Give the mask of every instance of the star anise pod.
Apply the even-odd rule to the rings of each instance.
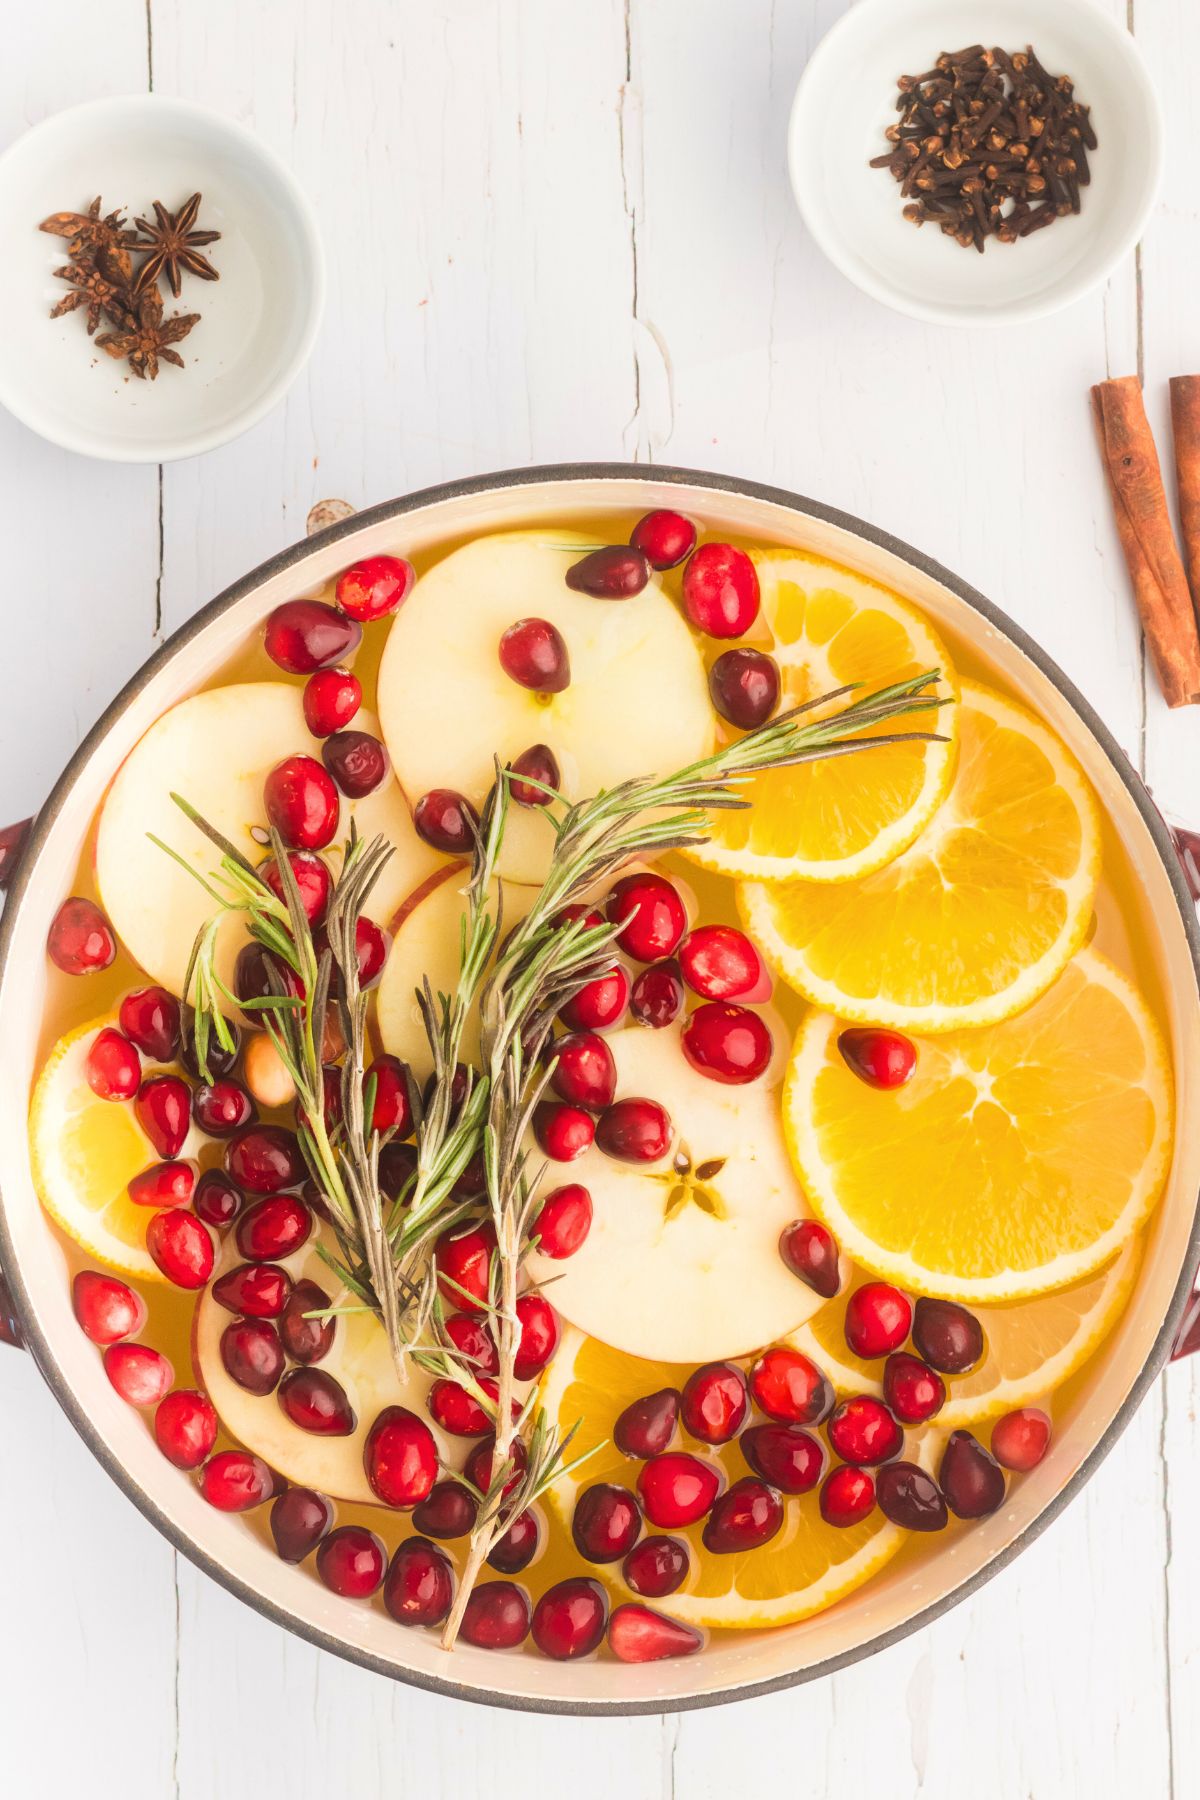
[[[70,283],[72,288],[51,310],[50,318],[56,318],[82,307],[86,307],[88,336],[95,334],[102,315],[118,326],[124,326],[131,301],[131,267],[127,250],[115,248],[101,251],[96,259],[81,257],[54,271],[55,277]]]
[[[100,335],[94,341],[115,359],[127,358],[134,374],[139,378],[157,379],[160,358],[181,368],[185,366],[182,357],[170,346],[185,337],[199,320],[200,314],[177,315],[167,320],[163,319],[163,299],[157,285],[152,285],[135,298],[127,323],[118,330]]]
[[[193,230],[202,196],[197,192],[188,199],[178,213],[173,216],[158,200],[153,203],[155,222],[139,217],[136,222],[144,236],[134,241],[133,249],[147,257],[138,273],[135,289],[139,293],[157,281],[160,273],[165,273],[173,295],[178,298],[182,289],[181,271],[186,271],[205,280],[219,280],[219,272],[199,251],[199,247],[217,241],[221,234],[215,230]]]
[[[115,249],[136,243],[136,232],[124,228],[124,216],[120,209],[105,215],[101,215],[101,198],[97,195],[86,214],[71,212],[57,213],[42,221],[39,227],[41,231],[68,239],[68,252],[72,258],[79,258],[106,249]]]

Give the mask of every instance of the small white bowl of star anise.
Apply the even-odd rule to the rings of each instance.
[[[280,401],[311,353],[325,297],[323,255],[313,212],[287,169],[244,128],[194,105],[149,94],[91,102],[53,116],[18,139],[0,158],[0,238],[8,247],[7,279],[0,286],[0,404],[51,442],[80,453],[125,462],[164,462],[208,451],[249,429]]]

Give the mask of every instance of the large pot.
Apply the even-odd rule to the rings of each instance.
[[[19,1329],[60,1405],[116,1481],[176,1547],[250,1605],[319,1645],[416,1685],[492,1703],[563,1712],[653,1712],[757,1694],[827,1673],[928,1622],[1009,1562],[1079,1491],[1129,1420],[1171,1351],[1189,1300],[1200,1241],[1200,931],[1170,837],[1136,773],[1086,702],[1043,652],[980,595],[916,551],[861,522],[786,492],[684,471],[601,465],[535,469],[442,486],[350,517],[274,558],[209,604],[156,654],[117,698],[76,753],[36,822],[14,877],[0,933],[0,1255]],[[809,548],[890,584],[921,606],[937,628],[1001,681],[1016,687],[1067,741],[1088,773],[1137,874],[1146,951],[1164,995],[1178,1084],[1176,1160],[1131,1303],[1065,1412],[1045,1463],[1014,1486],[1003,1510],[955,1537],[954,1553],[901,1561],[826,1615],[774,1632],[726,1636],[693,1659],[631,1669],[606,1660],[567,1667],[527,1654],[493,1654],[463,1646],[447,1657],[432,1635],[402,1630],[379,1609],[343,1600],[281,1561],[238,1519],[215,1512],[157,1450],[142,1418],[118,1399],[72,1314],[62,1252],[38,1205],[28,1165],[25,1110],[35,1066],[44,992],[46,924],[69,884],[91,820],[120,762],[155,718],[217,671],[278,602],[317,589],[350,560],[377,551],[418,552],[436,543],[537,518],[571,519],[603,508],[630,514],[662,503],[680,507],[716,530]]]

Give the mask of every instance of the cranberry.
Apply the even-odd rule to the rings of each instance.
[[[350,799],[361,799],[378,789],[390,773],[391,765],[387,751],[378,738],[363,731],[350,729],[336,732],[327,738],[322,748],[322,761],[341,793]]]
[[[139,1332],[146,1322],[147,1308],[141,1296],[117,1277],[90,1270],[83,1270],[75,1275],[72,1285],[72,1305],[77,1320],[90,1342],[102,1346],[110,1345]]]
[[[220,1353],[223,1366],[230,1377],[238,1386],[259,1397],[269,1394],[278,1386],[285,1366],[283,1347],[274,1324],[262,1319],[244,1318],[231,1321],[225,1328],[220,1339]]]
[[[467,1312],[480,1312],[489,1297],[492,1253],[495,1247],[495,1234],[490,1224],[465,1228],[452,1227],[437,1240],[436,1255],[440,1290],[445,1301]]]
[[[542,1101],[535,1107],[532,1121],[535,1138],[543,1153],[554,1162],[573,1162],[590,1148],[596,1133],[596,1125],[591,1115],[580,1107],[558,1102]]]
[[[104,1366],[110,1382],[119,1395],[131,1405],[142,1407],[158,1403],[171,1387],[174,1380],[174,1370],[169,1360],[155,1349],[140,1343],[116,1342],[109,1345],[104,1352]]]
[[[691,521],[677,512],[666,509],[657,509],[641,517],[630,535],[630,544],[642,553],[653,569],[661,571],[677,566],[693,551],[698,533]]]
[[[188,1163],[169,1161],[152,1165],[131,1178],[127,1189],[130,1200],[139,1205],[157,1208],[186,1206],[192,1197],[195,1178],[193,1167]]]
[[[469,1361],[477,1374],[498,1375],[499,1363],[497,1347],[489,1325],[465,1312],[456,1312],[446,1319],[444,1327],[446,1336],[454,1345],[461,1357]]]
[[[946,1399],[945,1384],[937,1373],[920,1359],[905,1352],[892,1352],[885,1365],[883,1383],[884,1399],[895,1417],[903,1424],[923,1424],[939,1412]]]
[[[681,1414],[684,1427],[693,1436],[709,1444],[722,1444],[736,1436],[749,1414],[749,1397],[746,1380],[740,1368],[730,1362],[713,1362],[699,1368],[689,1377],[682,1391]]]
[[[572,589],[598,598],[620,600],[634,597],[646,587],[650,577],[650,568],[647,557],[637,548],[615,545],[595,550],[571,566],[566,575],[566,584]]]
[[[770,1031],[759,1015],[747,1007],[711,1002],[700,1006],[693,1012],[683,1029],[681,1044],[686,1061],[702,1075],[726,1085],[742,1085],[757,1079],[767,1070],[774,1050]]]
[[[684,980],[701,998],[718,1001],[736,1000],[753,991],[762,979],[763,970],[758,951],[744,932],[726,925],[702,925],[690,931],[679,947],[679,963]]]
[[[165,1210],[155,1214],[147,1224],[146,1247],[159,1270],[177,1287],[196,1291],[206,1285],[213,1271],[215,1256],[213,1241],[205,1225],[189,1211]]]
[[[374,622],[398,610],[410,593],[415,581],[415,570],[406,559],[380,553],[362,559],[343,572],[336,582],[335,596],[338,607],[352,619],[365,623]]]
[[[296,1187],[302,1182],[307,1171],[299,1143],[294,1133],[283,1127],[267,1124],[257,1124],[238,1131],[224,1152],[224,1168],[240,1188],[256,1195],[274,1195],[285,1189]]]
[[[623,927],[616,939],[618,946],[637,961],[653,963],[672,955],[687,929],[687,915],[681,895],[671,882],[653,872],[629,875],[616,883],[605,907],[610,923],[622,923]]]
[[[626,1010],[630,991],[629,977],[621,965],[615,965],[612,970],[586,984],[559,1011],[559,1018],[572,1030],[603,1030],[617,1024]]]
[[[436,1483],[426,1498],[417,1505],[412,1515],[412,1521],[417,1530],[430,1537],[441,1539],[453,1539],[465,1536],[473,1529],[478,1514],[475,1500],[461,1483],[447,1479]]]
[[[238,1216],[243,1204],[243,1195],[221,1170],[213,1169],[205,1172],[197,1183],[192,1200],[193,1209],[200,1218],[218,1230],[224,1230]]]
[[[193,1098],[194,1117],[199,1128],[209,1136],[221,1138],[229,1136],[255,1119],[256,1109],[248,1093],[239,1083],[227,1079],[201,1085],[195,1091]]]
[[[907,1530],[927,1532],[943,1529],[947,1523],[947,1510],[945,1500],[934,1480],[915,1463],[895,1460],[879,1470],[876,1479],[876,1498],[883,1513],[891,1522]]]
[[[105,1100],[131,1100],[137,1092],[141,1080],[140,1062],[137,1051],[127,1037],[109,1026],[98,1031],[88,1050],[85,1061],[85,1071],[88,1084],[94,1094]]]
[[[545,789],[559,790],[561,783],[561,773],[558,762],[549,746],[543,743],[537,743],[520,753],[509,766],[512,778],[509,783],[509,791],[514,802],[525,807],[549,805],[552,796]]]
[[[572,1535],[577,1551],[589,1562],[603,1564],[620,1560],[635,1543],[641,1530],[641,1514],[635,1495],[626,1487],[608,1483],[595,1483],[583,1489],[576,1501],[572,1521]]]
[[[959,1518],[970,1519],[986,1516],[996,1511],[1003,1502],[1006,1490],[1004,1473],[998,1462],[970,1431],[956,1430],[949,1435],[938,1472],[938,1484],[951,1511]]]
[[[498,654],[502,669],[516,683],[529,690],[545,693],[560,693],[568,687],[571,679],[569,654],[563,636],[551,622],[542,618],[531,617],[519,620],[507,629],[499,639]]]
[[[246,1260],[254,1262],[275,1262],[291,1254],[306,1242],[312,1230],[312,1215],[299,1199],[289,1194],[277,1194],[258,1201],[246,1211],[238,1221],[235,1236],[238,1251]]]
[[[387,1562],[386,1546],[376,1534],[363,1526],[349,1525],[336,1528],[323,1538],[317,1548],[316,1571],[321,1580],[332,1592],[346,1598],[361,1599],[374,1594],[383,1583]]]
[[[740,647],[726,651],[716,659],[709,672],[708,681],[710,697],[717,713],[736,728],[749,731],[763,725],[770,717],[778,704],[781,688],[780,670],[774,658],[764,651],[748,647]]]
[[[283,1311],[292,1292],[292,1281],[288,1271],[275,1263],[240,1264],[224,1274],[213,1284],[212,1297],[222,1307],[234,1314],[257,1319],[277,1319]]]
[[[332,1346],[337,1326],[336,1317],[308,1317],[327,1308],[331,1305],[330,1297],[315,1281],[305,1279],[296,1283],[284,1307],[279,1323],[279,1331],[286,1353],[294,1360],[305,1365],[316,1363],[325,1357]]]
[[[195,1016],[193,1008],[184,1006],[181,1010],[179,1041],[179,1058],[187,1072],[197,1079],[216,1079],[232,1073],[241,1050],[241,1031],[237,1025],[227,1019],[226,1026],[232,1040],[232,1048],[226,1050],[214,1033],[210,1034],[207,1049],[207,1072],[200,1070],[195,1039]]]
[[[637,1603],[623,1603],[614,1610],[609,1621],[608,1634],[609,1647],[619,1661],[635,1664],[693,1654],[702,1648],[705,1640],[702,1632]]]
[[[638,1476],[638,1494],[644,1514],[651,1524],[667,1529],[674,1529],[695,1523],[709,1511],[721,1488],[721,1475],[714,1466],[687,1453],[669,1452],[645,1462]]]
[[[382,974],[390,946],[390,937],[374,922],[363,915],[356,921],[355,934],[359,984],[361,989],[366,990],[374,986]]]
[[[597,1147],[615,1160],[633,1163],[657,1161],[666,1156],[672,1141],[673,1129],[669,1114],[658,1102],[642,1097],[630,1097],[618,1101],[603,1114],[596,1127],[595,1136]]]
[[[339,662],[355,650],[361,641],[361,628],[332,607],[318,601],[301,599],[282,604],[271,613],[265,626],[264,647],[271,660],[288,673],[306,675]]]
[[[561,1335],[558,1317],[553,1307],[540,1293],[525,1294],[516,1301],[516,1314],[520,1332],[514,1363],[514,1375],[519,1382],[535,1380],[556,1352]]]
[[[277,1397],[284,1414],[298,1428],[314,1435],[329,1436],[350,1436],[357,1427],[356,1414],[341,1383],[326,1371],[316,1368],[301,1367],[290,1370],[279,1384]]]
[[[333,880],[328,866],[321,857],[309,851],[293,850],[286,853],[286,861],[294,879],[303,911],[310,926],[316,927],[323,923],[333,891]],[[285,900],[283,879],[275,858],[271,856],[259,866],[258,875],[280,900]],[[239,992],[239,999],[253,997]],[[263,992],[272,992],[268,985]]]
[[[750,1384],[754,1400],[764,1413],[777,1421],[811,1426],[827,1417],[834,1404],[833,1388],[825,1375],[811,1359],[797,1350],[784,1346],[776,1346],[762,1353],[751,1371]]]
[[[799,1425],[778,1423],[755,1426],[743,1432],[739,1444],[750,1468],[766,1482],[786,1493],[795,1494],[808,1492],[818,1483],[824,1468],[825,1456],[820,1442]]]
[[[544,1655],[555,1660],[573,1660],[592,1654],[603,1641],[608,1618],[608,1603],[604,1589],[596,1580],[586,1577],[573,1577],[559,1582],[547,1590],[538,1601],[532,1616],[532,1633],[535,1644]]]
[[[363,1084],[369,1092],[372,1081],[374,1085],[369,1128],[380,1133],[391,1132],[400,1139],[409,1136],[414,1127],[414,1115],[411,1094],[411,1076],[407,1064],[394,1055],[383,1055],[367,1068]]]
[[[478,1442],[465,1462],[463,1473],[467,1481],[482,1495],[488,1495],[493,1482],[495,1441],[494,1435]],[[503,1486],[503,1494],[506,1498],[515,1488],[527,1466],[528,1456],[526,1444],[522,1438],[514,1437],[511,1442],[505,1464],[508,1474]]]
[[[629,1004],[630,1012],[637,1023],[656,1029],[671,1025],[682,1010],[685,998],[684,989],[677,961],[670,960],[641,971],[633,981]]]
[[[827,1429],[830,1445],[841,1459],[857,1466],[872,1466],[883,1463],[898,1455],[903,1445],[903,1432],[883,1401],[867,1395],[858,1395],[845,1400],[831,1415]]]
[[[181,1016],[179,1001],[163,987],[152,986],[130,992],[122,999],[119,1010],[119,1021],[122,1032],[153,1062],[166,1063],[172,1061],[179,1049]]]
[[[528,1635],[530,1627],[530,1605],[525,1591],[507,1579],[480,1583],[472,1592],[465,1605],[461,1621],[460,1636],[474,1647],[489,1649],[509,1649],[518,1647]]]
[[[555,1260],[565,1259],[579,1251],[591,1228],[593,1210],[590,1192],[577,1182],[554,1189],[543,1201],[534,1226],[538,1241],[537,1248],[541,1254]]]
[[[835,1297],[840,1287],[839,1252],[836,1241],[827,1227],[815,1220],[797,1220],[785,1228],[779,1240],[780,1254],[786,1266],[815,1292],[825,1299]]]
[[[444,1431],[454,1436],[473,1437],[484,1436],[494,1429],[494,1417],[468,1389],[458,1382],[448,1379],[438,1379],[432,1385],[427,1396],[426,1404],[433,1419]],[[494,1381],[484,1376],[480,1383],[494,1401],[499,1389]]]
[[[328,1498],[312,1489],[304,1487],[290,1487],[276,1498],[272,1506],[269,1521],[271,1531],[279,1557],[286,1562],[296,1564],[302,1561],[324,1537],[333,1523],[334,1509]]]
[[[840,1032],[838,1039],[838,1048],[844,1060],[853,1073],[871,1087],[882,1090],[893,1090],[903,1085],[912,1077],[916,1064],[916,1049],[910,1040],[897,1032],[870,1028],[851,1028]]]
[[[679,1417],[682,1396],[677,1389],[669,1387],[639,1398],[626,1407],[616,1421],[613,1434],[615,1446],[626,1456],[646,1459],[659,1455],[666,1450],[674,1435]]]
[[[429,791],[418,800],[414,809],[413,822],[418,835],[434,849],[455,856],[469,856],[473,849],[479,824],[478,810],[461,794],[451,789],[437,788]]]
[[[747,1551],[760,1547],[777,1534],[783,1524],[784,1508],[780,1493],[763,1481],[752,1477],[744,1477],[733,1483],[729,1490],[716,1500],[703,1529],[702,1538],[704,1546],[710,1553],[725,1554]]]
[[[288,847],[313,851],[321,850],[331,843],[337,832],[339,816],[338,790],[325,768],[309,755],[294,755],[277,764],[267,775],[264,784],[264,804],[268,820]]]
[[[364,1462],[368,1482],[376,1496],[386,1505],[398,1508],[408,1508],[425,1499],[434,1485],[438,1466],[437,1447],[429,1426],[412,1412],[400,1406],[390,1406],[381,1411],[369,1431],[364,1452]]]
[[[0,828],[0,893],[7,891],[28,838],[33,822],[30,817],[13,825]]]
[[[867,1359],[883,1356],[898,1348],[908,1336],[912,1320],[912,1307],[906,1296],[890,1284],[875,1282],[860,1287],[850,1297],[845,1311],[844,1332],[848,1346],[855,1355]]]
[[[299,997],[303,990],[299,977],[276,955],[267,951],[257,942],[249,942],[239,950],[234,966],[233,989],[249,1022],[261,1025],[260,1009],[251,1003],[262,999],[286,996]],[[208,1052],[210,1073],[215,1079],[216,1071],[212,1061],[212,1038]]]
[[[641,1540],[627,1553],[622,1566],[622,1576],[626,1583],[635,1593],[652,1598],[665,1597],[679,1588],[688,1574],[690,1563],[688,1547],[683,1540],[665,1535],[651,1535]]]
[[[171,1160],[177,1156],[187,1136],[191,1117],[191,1089],[178,1076],[160,1075],[145,1079],[138,1090],[135,1102],[135,1113],[139,1124],[162,1159]]]
[[[201,1469],[200,1486],[205,1499],[218,1510],[232,1513],[244,1511],[263,1503],[277,1492],[276,1478],[268,1465],[257,1456],[243,1450],[226,1450],[211,1456]]]
[[[353,674],[339,666],[316,671],[309,679],[303,693],[303,706],[305,721],[309,731],[314,737],[326,738],[344,729],[359,710],[362,698],[361,684]]]
[[[176,1468],[193,1470],[201,1466],[211,1453],[217,1437],[218,1423],[216,1412],[208,1398],[198,1391],[182,1389],[167,1393],[159,1403],[154,1416],[154,1433],[159,1449]]]
[[[553,1041],[549,1049],[556,1060],[551,1082],[554,1092],[564,1101],[593,1112],[603,1112],[613,1101],[616,1085],[616,1065],[611,1051],[601,1036],[594,1032],[580,1031],[568,1034]]]
[[[450,1610],[454,1592],[454,1570],[447,1554],[425,1536],[413,1536],[403,1541],[394,1551],[387,1572],[383,1593],[384,1606],[393,1619],[405,1626],[436,1626],[446,1618]]]
[[[1027,1472],[1036,1466],[1045,1456],[1051,1436],[1051,1420],[1045,1412],[1036,1408],[1022,1408],[1004,1415],[993,1427],[991,1438],[991,1451],[996,1461],[1004,1467],[1017,1472]]]
[[[541,1536],[537,1515],[533,1510],[528,1509],[518,1515],[490,1552],[487,1559],[490,1566],[507,1575],[519,1573],[532,1561],[539,1547]]]
[[[72,895],[61,904],[50,927],[47,940],[48,954],[57,967],[68,975],[81,976],[106,969],[114,961],[117,950],[116,938],[105,915],[93,900]]]
[[[551,922],[556,929],[562,929],[569,925],[576,925],[585,930],[590,930],[604,925],[604,918],[598,909],[579,903],[570,903],[559,910],[554,916]]]
[[[759,611],[759,582],[753,562],[745,551],[724,543],[708,543],[695,550],[683,573],[682,596],[684,609],[692,624],[708,635],[721,638],[735,638],[744,635],[752,625]]]
[[[416,1171],[417,1163],[417,1150],[414,1144],[392,1141],[382,1146],[379,1155],[379,1173],[382,1190],[389,1199],[399,1200],[402,1196],[407,1199],[409,1188]]]
[[[876,1501],[875,1478],[865,1470],[857,1467],[842,1465],[832,1470],[822,1485],[819,1501],[821,1516],[827,1524],[839,1528],[850,1528],[870,1516]]]
[[[925,1361],[942,1373],[959,1374],[969,1372],[983,1356],[984,1343],[982,1327],[976,1317],[958,1303],[921,1297],[917,1302],[913,1319],[912,1334],[915,1347]]]

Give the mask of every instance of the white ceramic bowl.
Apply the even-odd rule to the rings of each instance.
[[[190,103],[149,94],[93,101],[52,116],[17,140],[0,158],[0,232],[10,252],[0,295],[0,403],[39,434],[72,451],[122,462],[165,462],[213,449],[254,425],[281,399],[311,353],[324,303],[324,259],[313,213],[287,168],[245,128]],[[199,311],[201,319],[178,348],[187,368],[162,367],[157,381],[140,380],[88,340],[81,309],[51,321],[51,306],[69,290],[52,272],[67,262],[66,240],[38,231],[40,220],[57,211],[85,210],[98,193],[106,212],[121,207],[129,219],[150,215],[155,198],[173,212],[197,189],[203,194],[200,224],[222,233],[207,253],[221,276],[215,283],[186,276],[178,302],[163,281],[164,314]]]
[[[803,74],[791,113],[788,151],[791,180],[802,215],[814,239],[840,271],[875,299],[925,321],[985,325],[1028,319],[1060,309],[1102,282],[1137,242],[1151,213],[1162,169],[1162,112],[1133,37],[1085,0],[859,0],[818,45]],[[1092,182],[1083,195],[1083,211],[1010,246],[990,239],[982,255],[963,248],[931,224],[918,228],[903,218],[900,188],[888,170],[868,167],[887,147],[884,128],[896,120],[897,78],[929,70],[939,52],[978,42],[1012,51],[1031,43],[1048,71],[1071,76],[1079,99],[1090,107],[1100,147],[1091,156]]]

